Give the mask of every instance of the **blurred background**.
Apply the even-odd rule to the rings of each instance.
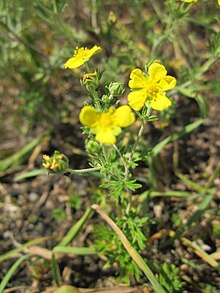
[[[82,136],[78,116],[80,110],[88,95],[79,82],[83,75],[83,68],[73,70],[65,69],[63,65],[72,55],[77,46],[90,48],[94,45],[101,46],[102,51],[91,59],[91,65],[103,72],[100,89],[105,93],[105,86],[114,81],[124,81],[126,89],[131,70],[137,67],[143,70],[148,62],[158,58],[166,67],[169,74],[177,78],[179,88],[173,94],[173,106],[160,114],[160,120],[148,126],[145,131],[146,149],[149,149],[173,133],[177,133],[177,139],[173,138],[165,145],[152,167],[145,161],[138,167],[137,176],[144,178],[143,186],[144,190],[153,186],[159,191],[174,190],[197,192],[209,183],[208,188],[215,188],[209,210],[188,234],[193,238],[195,231],[206,245],[209,253],[215,252],[219,243],[219,223],[216,219],[219,194],[220,123],[220,89],[219,84],[220,72],[219,61],[220,33],[219,8],[216,1],[200,2],[186,12],[186,4],[180,8],[180,1],[109,0],[30,0],[0,0],[0,182],[0,207],[2,215],[0,221],[0,254],[5,253],[17,245],[42,236],[62,237],[71,224],[82,215],[82,210],[90,204],[90,196],[97,193],[97,179],[83,178],[71,180],[66,177],[40,175],[42,153],[50,154],[56,149],[68,156],[73,169],[88,167],[87,158],[84,147],[85,136]],[[196,208],[200,201],[163,198],[155,198],[149,205],[150,215],[157,220],[152,232],[166,226],[173,230],[188,217]],[[115,270],[101,273],[103,262],[97,258],[95,267],[85,270],[86,259],[75,260],[75,273],[72,277],[74,284],[84,287],[97,284],[97,279],[105,280],[107,276],[115,275]],[[188,277],[189,287],[198,281],[207,282],[216,289],[216,271],[209,267],[195,273],[189,265],[184,272]],[[13,285],[30,282],[34,277],[27,277],[27,272],[23,269],[11,281]],[[178,262],[184,254],[181,246],[175,256],[165,251],[164,255]],[[10,266],[9,260],[3,264],[0,274],[2,278]],[[50,284],[51,274],[46,272],[44,282]],[[149,168],[153,168],[154,180],[149,177]],[[181,131],[187,125],[191,125],[182,137]],[[122,98],[122,103],[126,103],[127,89]],[[186,258],[193,258],[190,253]],[[57,231],[57,225],[62,228]],[[49,240],[49,247],[53,240]]]

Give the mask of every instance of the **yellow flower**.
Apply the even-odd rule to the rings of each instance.
[[[190,3],[194,2],[195,3],[199,1],[197,0],[182,0],[183,2]]]
[[[167,75],[167,72],[164,66],[156,62],[149,66],[148,75],[144,73],[139,69],[135,69],[131,72],[130,77],[129,86],[132,91],[128,96],[128,102],[131,108],[138,112],[146,103],[147,106],[159,111],[161,111],[165,109],[171,105],[171,101],[166,97],[165,92],[174,88],[176,84],[176,80],[174,77]]]
[[[191,2],[196,3],[199,1],[197,0],[182,0],[183,2],[188,3],[193,3]],[[218,5],[220,5],[220,0],[218,0]]]
[[[101,113],[96,110],[93,106],[84,106],[80,113],[79,119],[82,124],[91,128],[92,132],[96,134],[95,139],[99,142],[105,144],[112,144],[116,143],[116,136],[121,133],[121,128],[130,126],[135,120],[134,114],[131,109],[127,104],[116,109],[112,107],[105,113]]]
[[[93,55],[99,50],[101,50],[101,48],[97,46],[94,46],[94,47],[90,49],[82,47],[80,48],[76,47],[76,48],[74,51],[73,57],[67,60],[68,61],[64,64],[65,68],[69,68],[72,69],[80,67],[82,65],[89,60],[92,56]]]

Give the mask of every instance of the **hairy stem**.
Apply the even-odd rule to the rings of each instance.
[[[80,169],[76,170],[72,169],[67,169],[67,172],[71,174],[82,174],[92,172],[97,171],[101,169],[101,167],[98,167],[94,168]]]

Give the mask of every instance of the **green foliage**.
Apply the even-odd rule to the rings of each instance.
[[[60,209],[54,209],[52,212],[52,218],[59,221],[63,221],[64,220],[66,216],[65,215],[65,211],[63,209],[59,208]]]
[[[141,272],[140,268],[138,266],[127,253],[122,243],[114,232],[104,225],[100,224],[95,227],[94,235],[95,239],[95,249],[107,257],[107,262],[105,266],[106,267],[113,265],[117,262],[117,270],[118,280],[123,280],[129,284],[130,282],[130,277],[135,277],[136,281],[140,280]],[[148,220],[148,217],[141,217],[136,215],[136,211],[131,211],[129,215],[125,215],[116,219],[116,223],[117,225],[127,237],[127,238],[135,249],[140,252],[145,249],[146,245],[146,236]]]
[[[172,215],[173,228],[174,226],[175,228],[179,226],[182,222],[182,220],[180,216],[178,215],[180,214],[174,213]]]
[[[79,210],[81,208],[81,204],[82,205],[80,196],[77,194],[73,194],[75,195],[69,195],[69,202],[71,207],[77,210]]]
[[[143,250],[146,246],[146,237],[142,231],[144,227],[147,227],[148,221],[148,217],[141,217],[136,215],[136,211],[135,213],[130,212],[129,217],[127,216],[117,219],[116,223],[122,230],[134,247],[136,247],[141,250]],[[146,233],[146,228],[144,232]]]
[[[211,293],[216,292],[218,291],[218,287],[217,287],[214,285],[208,284],[201,282],[199,284],[200,288],[204,291],[202,292]]]
[[[171,293],[175,293],[182,292],[183,288],[184,282],[181,281],[180,276],[180,269],[173,264],[163,263],[159,276],[159,280],[161,285],[166,289],[166,292]]]
[[[213,57],[218,58],[220,57],[220,32],[215,32],[217,33],[213,34],[212,39],[211,37],[209,47],[211,54],[212,52]]]
[[[128,285],[130,282],[130,277],[135,277],[137,281],[140,279],[141,274],[141,270],[126,251],[121,242],[115,233],[104,225],[100,224],[101,225],[96,226],[94,231],[95,241],[95,249],[107,257],[107,261],[104,267],[106,268],[113,265],[117,267],[117,280],[119,281],[124,280]]]

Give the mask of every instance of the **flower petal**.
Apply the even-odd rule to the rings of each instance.
[[[74,50],[74,55],[72,58],[68,59],[66,63],[64,64],[65,68],[68,68],[72,69],[80,67],[82,65],[89,60],[91,56],[95,54],[98,50],[101,50],[101,47],[95,46],[91,49],[88,49],[83,47],[79,48],[77,47],[75,51]]]
[[[132,70],[132,71],[130,75],[130,79],[129,84],[128,84],[131,89],[138,89],[145,88],[147,84],[147,80],[143,73],[140,69],[137,68],[137,69]]]
[[[84,125],[90,127],[95,127],[98,120],[100,116],[100,112],[99,114],[94,107],[90,106],[84,106],[81,111],[79,117],[80,122]]]
[[[154,109],[160,111],[162,111],[170,106],[171,106],[171,102],[166,96],[161,94],[157,94],[157,95],[156,99],[152,99],[152,101],[148,104]]]
[[[157,82],[162,79],[166,76],[167,72],[164,66],[158,63],[154,63],[150,65],[148,70],[150,78],[150,80],[153,80]]]
[[[128,105],[123,105],[125,106],[122,106],[117,109],[116,110],[114,114],[114,124],[120,127],[127,127],[134,123],[135,119],[135,116],[131,109]]]
[[[116,142],[116,138],[114,132],[114,130],[110,128],[103,128],[99,130],[96,135],[95,139],[99,142],[105,144],[115,144]]]
[[[159,84],[160,88],[164,91],[166,91],[170,90],[176,86],[176,79],[173,77],[168,75],[166,76],[162,79],[160,80]]]
[[[98,51],[101,50],[101,47],[95,45],[95,46],[92,47],[94,48],[89,49],[87,53],[87,55],[88,59]]]
[[[115,136],[118,136],[122,131],[120,127],[118,126],[112,126],[111,129],[112,129]]]
[[[182,0],[183,2],[190,3],[194,2],[195,3],[199,1],[197,0]]]
[[[67,61],[64,65],[65,68],[69,68],[72,69],[77,68],[84,64],[84,60],[81,58],[71,57],[71,58],[67,60]]]
[[[128,98],[128,102],[131,108],[135,110],[135,111],[139,111],[144,105],[147,97],[147,93],[145,89],[141,89],[143,90],[137,90],[129,93]]]

